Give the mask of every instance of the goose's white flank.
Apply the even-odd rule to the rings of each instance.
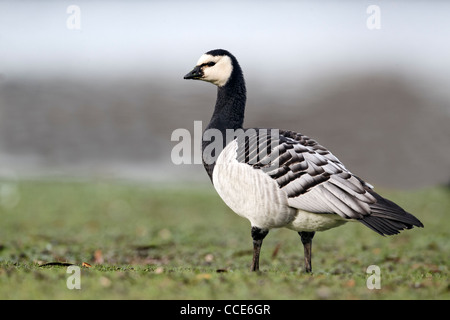
[[[202,142],[204,166],[216,190],[225,203],[237,214],[248,219],[251,224],[251,235],[253,239],[253,256],[251,271],[258,271],[260,250],[264,238],[272,228],[286,227],[299,233],[304,249],[305,271],[312,272],[311,257],[312,240],[316,231],[322,231],[342,225],[349,221],[358,221],[381,235],[394,235],[405,229],[424,226],[419,220],[396,204],[384,198],[375,192],[372,186],[353,174],[328,150],[309,137],[292,131],[256,128],[244,129],[243,124],[246,101],[246,88],[242,71],[235,57],[226,50],[216,49],[203,54],[192,71],[185,75],[183,79],[196,79],[213,83],[218,87],[216,104],[211,120],[205,131],[214,130],[222,135],[223,146],[214,156],[206,156],[206,151],[210,151],[213,141],[204,137]],[[237,132],[235,139],[228,139],[230,130]]]

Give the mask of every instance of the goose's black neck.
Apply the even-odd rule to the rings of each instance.
[[[241,71],[239,67],[234,67],[231,77],[225,85],[221,87],[218,87],[215,109],[207,129],[217,129],[224,133],[226,129],[237,129],[242,128],[243,124],[246,100],[246,91],[245,82]]]
[[[234,57],[232,57],[233,69],[230,78],[224,86],[218,87],[216,105],[212,116],[208,126],[206,127],[202,143],[203,159],[203,163],[207,172],[211,179],[215,164],[215,161],[211,162],[205,161],[206,153],[210,152],[211,147],[207,147],[213,143],[218,147],[218,142],[213,140],[205,139],[207,130],[214,129],[215,132],[220,131],[222,138],[222,149],[215,152],[219,152],[225,148],[227,142],[226,135],[226,129],[232,129],[234,130],[242,128],[243,124],[246,101],[246,90],[245,83],[242,71],[238,63]],[[218,155],[215,155],[216,160]]]

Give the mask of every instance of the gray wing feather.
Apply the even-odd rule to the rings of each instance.
[[[348,219],[357,219],[368,227],[382,235],[388,235],[395,234],[404,229],[409,229],[414,226],[423,227],[422,223],[415,217],[391,201],[382,197],[372,190],[372,186],[351,173],[332,153],[312,139],[299,133],[288,131],[275,130],[275,135],[268,129],[245,129],[244,133],[245,139],[240,139],[246,143],[238,143],[237,160],[250,165],[255,169],[261,170],[271,177],[286,194],[288,203],[291,207],[315,213],[333,213]]]
[[[258,130],[253,134],[247,134],[246,144],[238,143],[238,155],[237,160],[251,165],[256,169],[262,169],[277,182],[280,188],[286,192],[289,205],[295,208],[316,213],[335,213],[345,218],[359,219],[370,213],[370,204],[376,202],[375,198],[367,191],[371,188],[361,180],[355,177],[333,154],[313,140],[306,136],[289,131],[280,131],[277,137],[271,136],[267,130]]]

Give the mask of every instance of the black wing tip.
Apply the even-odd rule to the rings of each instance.
[[[399,231],[411,229],[414,227],[418,227],[423,228],[424,226],[422,222],[413,215],[409,213],[393,202],[380,196],[371,190],[370,192],[377,200],[377,202],[371,205],[371,214],[363,217],[359,221],[374,231],[384,236],[387,235],[395,235],[401,232]]]
[[[395,220],[391,217],[382,216],[374,215],[369,215],[359,220],[363,224],[379,234],[383,236],[387,236],[399,234],[403,230],[408,230],[414,227],[418,227],[422,228],[425,226],[419,220],[412,215],[408,213],[408,220],[412,222],[407,222],[399,220]]]

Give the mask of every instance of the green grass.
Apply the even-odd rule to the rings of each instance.
[[[392,237],[382,237],[358,223],[349,223],[339,228],[316,234],[313,243],[313,275],[303,273],[303,249],[298,235],[288,229],[272,230],[264,241],[261,258],[261,273],[249,272],[252,250],[249,222],[237,216],[226,207],[211,186],[188,186],[175,188],[128,184],[121,182],[69,182],[21,181],[0,183],[0,299],[450,299],[450,289],[448,277],[450,190],[445,188],[433,188],[409,192],[380,191],[386,196],[417,216],[425,225],[424,229],[413,229]],[[81,290],[69,290],[65,284],[69,276],[66,266],[40,266],[50,262],[66,262],[81,266],[84,261],[92,267],[81,267]],[[378,265],[381,271],[381,290],[369,290],[365,284],[369,275],[365,272],[369,265]]]

